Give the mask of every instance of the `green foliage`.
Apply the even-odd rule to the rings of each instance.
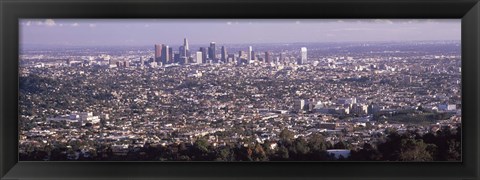
[[[427,150],[427,146],[429,146],[422,141],[424,140],[406,139],[402,139],[401,142],[401,148],[399,156],[400,161],[431,161],[434,159],[433,158],[429,152]]]
[[[288,143],[292,142],[292,141],[294,138],[294,133],[290,131],[286,128],[282,130],[279,135],[280,139],[281,142]]]
[[[93,141],[81,140],[72,141],[65,143],[53,142],[51,146],[39,147],[32,145],[22,145],[25,151],[19,154],[20,160],[40,161],[44,160],[59,161],[72,160],[76,152],[80,152],[86,145],[98,147],[95,149],[80,153],[78,160],[111,161],[127,160],[136,161],[256,161],[329,161],[336,160],[359,161],[459,161],[461,157],[461,127],[454,130],[446,127],[435,133],[429,133],[422,135],[411,132],[400,134],[393,132],[386,137],[384,142],[374,144],[364,143],[362,148],[352,149],[349,157],[343,157],[338,159],[327,153],[327,149],[333,148],[342,149],[349,149],[350,145],[345,141],[341,141],[332,146],[327,142],[321,134],[314,134],[308,137],[293,138],[293,133],[284,129],[279,135],[282,139],[277,142],[267,141],[263,144],[255,141],[250,142],[246,145],[239,143],[214,146],[203,138],[199,138],[192,144],[181,143],[164,146],[153,146],[149,144],[136,148],[130,147],[126,156],[115,154],[110,147],[103,145],[96,145]],[[272,142],[277,144],[276,149],[269,149]],[[67,148],[68,144],[73,148]]]

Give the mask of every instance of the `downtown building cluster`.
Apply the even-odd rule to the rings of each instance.
[[[271,51],[259,52],[255,52],[252,46],[248,46],[248,51],[240,50],[237,54],[233,53],[228,53],[227,47],[223,46],[218,50],[215,42],[211,42],[208,47],[201,47],[196,51],[190,49],[187,38],[184,38],[184,42],[183,45],[179,46],[178,51],[174,51],[173,47],[163,44],[154,44],[154,57],[150,58],[146,63],[142,58],[141,63],[142,66],[146,64],[151,67],[153,67],[171,64],[215,64],[219,63],[244,64],[249,64],[258,61],[269,63],[282,63],[284,59],[281,53],[274,59]],[[303,46],[300,50],[301,55],[296,61],[298,64],[302,64],[307,61],[307,48]],[[220,53],[216,52],[220,49]]]

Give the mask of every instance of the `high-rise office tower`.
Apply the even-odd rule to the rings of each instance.
[[[254,56],[253,58],[253,50],[252,46],[249,46],[248,53],[248,60],[247,58],[248,61],[253,60]]]
[[[299,64],[303,64],[307,62],[307,49],[306,47],[302,47],[300,52],[301,54],[301,56]]]
[[[228,54],[226,63],[231,63],[235,61],[235,57],[234,54]]]
[[[199,51],[203,52],[202,53],[202,62],[200,63],[206,63],[207,61],[207,49],[204,47],[200,47]]]
[[[168,63],[173,63],[173,49],[174,48],[170,47],[168,49],[168,58],[167,56],[168,60],[167,58]]]
[[[169,60],[169,50],[168,52],[169,47],[166,45],[162,45],[162,53],[161,60],[164,65],[170,63]]]
[[[222,45],[221,50],[221,61],[225,63],[228,61],[226,61],[227,57],[227,51],[224,45],[223,47]]]
[[[184,46],[186,50],[189,50],[189,47],[187,38],[184,38]]]
[[[154,60],[157,62],[162,60],[160,59],[161,57],[162,45],[160,44],[155,44],[155,51]]]
[[[144,66],[144,58],[142,57],[140,57],[140,67],[143,68]]]
[[[186,53],[184,46],[180,46],[179,49],[180,58],[181,57],[185,57],[186,55],[185,51]]]
[[[203,56],[202,51],[197,51],[196,54],[196,62],[194,63],[202,63],[203,61]]]
[[[180,63],[180,54],[178,53],[174,53],[173,59],[174,61],[174,63]]]
[[[265,62],[267,63],[271,63],[271,53],[268,51],[266,51],[265,54]]]
[[[207,56],[208,60],[209,60],[213,59],[211,57],[211,50],[212,52],[211,47],[207,47],[208,55]]]
[[[209,51],[209,59],[213,60],[215,63],[217,59],[216,58],[216,51],[215,42],[211,42],[210,44]]]
[[[185,49],[185,55],[186,57],[190,57],[189,45],[188,42],[187,38],[184,38],[184,44],[183,45]]]

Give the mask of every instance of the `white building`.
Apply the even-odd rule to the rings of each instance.
[[[299,64],[303,64],[307,62],[307,49],[306,47],[302,47],[300,52],[301,54],[301,56]]]
[[[203,62],[202,53],[201,51],[197,51],[196,54],[196,62],[193,63],[202,63]]]
[[[252,53],[253,49],[252,46],[249,46],[248,53],[247,55],[248,61],[253,60],[254,56],[253,58]]]
[[[294,103],[294,109],[298,111],[302,111],[305,107],[305,100],[303,99],[298,99],[300,100],[296,100]]]
[[[438,110],[443,111],[455,111],[456,109],[456,105],[454,104],[442,104],[438,105]]]
[[[93,116],[93,113],[91,112],[82,112],[78,113],[73,113],[68,115],[64,115],[60,117],[52,118],[47,118],[48,121],[56,121],[75,122],[79,122],[83,125],[84,125],[89,122],[90,123],[95,124],[100,122],[100,118],[97,116]]]

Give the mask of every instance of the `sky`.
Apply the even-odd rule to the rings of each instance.
[[[189,44],[207,44],[211,42],[222,44],[269,43],[321,42],[409,41],[452,40],[460,40],[461,34],[461,19],[455,19],[330,19],[209,19],[85,19],[19,19],[20,45],[46,45],[77,46],[146,46],[157,44],[177,45],[183,43],[183,38],[188,38]]]

